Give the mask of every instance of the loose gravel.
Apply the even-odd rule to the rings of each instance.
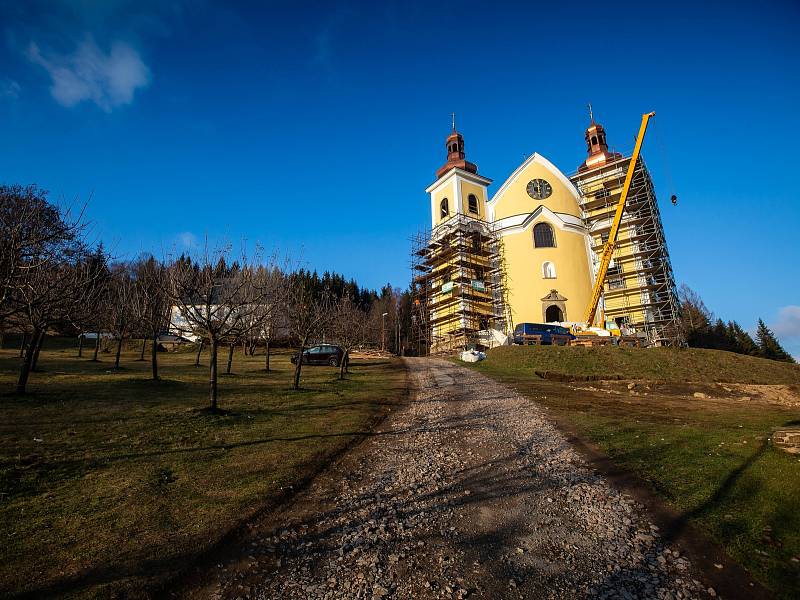
[[[215,598],[321,598],[531,598],[676,599],[716,597],[678,550],[662,542],[657,527],[650,522],[640,504],[611,487],[605,478],[593,471],[546,417],[546,411],[509,389],[477,373],[440,359],[407,359],[415,391],[409,404],[390,416],[375,433],[318,478],[292,504],[257,526],[237,557],[219,565],[203,595]]]

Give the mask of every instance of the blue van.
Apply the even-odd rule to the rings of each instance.
[[[520,345],[529,343],[524,336],[536,335],[541,336],[541,342],[544,346],[554,344],[558,345],[566,345],[570,340],[577,339],[567,328],[557,325],[551,324],[529,323],[520,323],[514,328],[513,343]]]

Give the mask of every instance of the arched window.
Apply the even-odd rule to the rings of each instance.
[[[534,238],[534,245],[536,248],[545,247],[555,247],[555,239],[552,227],[547,223],[542,222],[535,225],[533,230]]]
[[[469,194],[468,199],[468,212],[475,214],[479,214],[478,205],[478,200],[474,194]]]
[[[449,202],[447,198],[443,198],[440,204],[440,218],[444,219],[449,216]]]
[[[597,138],[596,136],[592,136],[591,140],[591,144],[594,145],[598,144],[597,143]]]
[[[543,277],[546,279],[556,279],[556,271],[555,267],[553,263],[548,261],[543,263],[542,267]]]

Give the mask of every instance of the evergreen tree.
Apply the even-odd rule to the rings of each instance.
[[[760,318],[757,327],[756,337],[760,351],[760,355],[765,358],[793,363],[795,361],[785,350],[780,344],[772,332]]]
[[[749,333],[744,330],[736,321],[729,321],[727,326],[729,338],[733,340],[735,344],[735,351],[739,353],[753,356],[757,356],[759,353],[759,348]]]
[[[717,319],[710,333],[709,348],[735,352],[737,351],[737,346],[736,339],[729,336],[729,332],[727,326],[721,319]]]

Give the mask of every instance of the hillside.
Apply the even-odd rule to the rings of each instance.
[[[518,374],[520,369],[543,373],[560,374],[578,379],[585,377],[592,378],[660,380],[674,382],[709,382],[765,384],[800,384],[800,365],[784,363],[717,350],[661,348],[637,349],[610,347],[583,348],[577,347],[534,346],[505,346],[491,350],[486,361],[479,366],[498,374],[506,372]]]

